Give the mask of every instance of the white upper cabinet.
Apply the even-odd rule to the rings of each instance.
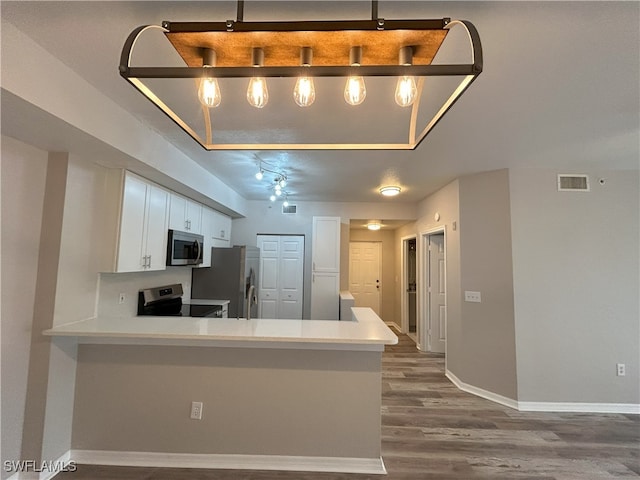
[[[202,234],[202,212],[203,206],[199,203],[177,194],[171,192],[169,223],[169,228],[173,230],[184,231],[198,234]]]
[[[133,174],[126,172],[124,182],[122,208],[116,265],[116,272],[129,272],[155,270],[164,270],[166,266],[166,251],[169,203],[169,192],[164,189]]]
[[[319,216],[313,217],[312,240],[312,271],[316,272],[339,273],[340,269],[340,217],[326,217]]]
[[[230,247],[231,218],[206,206],[202,206],[202,234],[204,237],[204,246],[202,267],[207,267],[211,266],[211,247]]]
[[[213,210],[213,219],[212,228],[211,232],[214,239],[222,240],[228,242],[230,241],[231,228],[232,222],[231,218],[217,211]]]

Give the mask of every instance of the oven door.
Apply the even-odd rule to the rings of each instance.
[[[201,235],[173,230],[168,230],[167,257],[167,266],[196,265],[202,263],[203,245],[204,237]]]

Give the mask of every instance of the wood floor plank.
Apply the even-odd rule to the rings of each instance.
[[[640,478],[640,417],[636,415],[520,412],[458,390],[444,375],[444,355],[419,352],[409,337],[400,334],[398,345],[388,347],[383,355],[382,394],[382,455],[388,472],[388,476],[299,472],[115,467],[79,465],[77,472],[59,474],[55,480],[289,480],[480,480],[600,480]]]

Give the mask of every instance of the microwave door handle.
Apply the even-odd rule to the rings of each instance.
[[[199,241],[197,240],[195,240],[197,248],[198,253],[196,258],[196,262],[199,262],[197,261],[202,260],[202,256],[203,250],[201,245]]]

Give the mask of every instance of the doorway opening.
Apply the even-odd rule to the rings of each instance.
[[[418,348],[425,351],[446,354],[447,309],[446,278],[446,233],[444,227],[421,233],[421,242],[422,258],[419,262],[421,283],[424,287],[419,290],[419,339]]]
[[[401,291],[403,295],[402,308],[403,313],[401,322],[403,331],[417,344],[419,343],[418,338],[417,284],[417,241],[416,237],[403,238],[403,270]]]

